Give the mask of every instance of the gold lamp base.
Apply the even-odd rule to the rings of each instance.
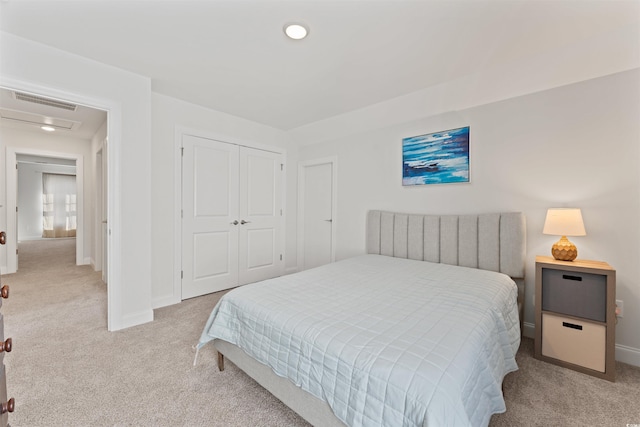
[[[566,236],[562,236],[561,239],[552,246],[551,252],[553,256],[556,260],[567,261],[574,261],[577,257],[577,247],[573,243],[568,240]]]

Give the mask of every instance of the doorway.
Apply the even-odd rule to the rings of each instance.
[[[6,165],[7,199],[7,273],[15,273],[18,268],[18,220],[19,216],[18,207],[18,184],[19,164],[18,159],[32,158],[55,160],[60,159],[60,163],[71,163],[75,164],[77,228],[76,235],[76,265],[85,264],[84,247],[85,234],[84,229],[84,164],[83,157],[76,153],[62,153],[29,148],[7,147]]]
[[[76,159],[54,158],[20,154],[16,156],[17,164],[17,238],[20,243],[35,240],[56,240],[60,238],[65,238],[70,241],[65,244],[65,252],[69,252],[69,248],[73,248],[72,259],[76,264],[77,210]],[[17,257],[17,267],[22,268],[20,250]],[[63,194],[59,193],[64,190]]]
[[[305,270],[335,261],[335,245],[337,210],[336,196],[337,158],[328,158],[299,163],[298,174],[299,185],[298,193],[298,265],[300,270]]]
[[[120,130],[119,123],[110,124],[110,115],[114,110],[118,118],[119,107],[98,100],[94,105],[103,104],[106,108],[87,106],[92,100],[70,95],[61,101],[58,91],[38,87],[37,92],[52,92],[52,98],[31,92],[29,84],[17,83],[11,87],[0,87],[3,132],[11,137],[6,138],[6,156],[3,163],[6,180],[6,208],[7,234],[6,273],[14,273],[19,268],[18,259],[19,212],[15,212],[18,206],[18,158],[31,157],[42,163],[68,162],[76,166],[76,231],[74,265],[91,265],[96,270],[102,270],[105,280],[108,269],[115,268],[106,262],[109,251],[114,250],[106,237],[106,215],[110,210],[108,200],[114,199],[107,190],[109,179],[116,179],[108,172],[115,167],[107,163],[107,133]],[[119,290],[107,285],[107,322],[109,330],[119,329],[120,319],[111,314],[119,312],[119,303],[112,308],[113,294]],[[40,127],[45,124],[55,128],[55,132],[47,133],[51,137],[44,137]],[[19,105],[13,102],[25,101],[25,97],[31,99]],[[120,240],[115,238],[117,247]],[[4,121],[7,115],[11,120]]]

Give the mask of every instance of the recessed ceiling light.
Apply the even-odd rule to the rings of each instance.
[[[41,129],[48,132],[51,132],[55,131],[55,128],[51,126],[41,126]]]
[[[308,33],[308,29],[301,24],[287,24],[284,28],[285,34],[290,38],[295,40],[299,40],[305,38]]]

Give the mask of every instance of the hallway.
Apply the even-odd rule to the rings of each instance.
[[[6,318],[16,314],[44,315],[50,310],[58,310],[58,305],[78,298],[74,304],[64,310],[73,311],[76,304],[84,309],[91,307],[100,323],[106,328],[107,316],[106,306],[107,296],[107,287],[101,280],[101,273],[93,271],[90,265],[75,266],[75,237],[66,239],[51,239],[22,241],[18,245],[19,255],[19,268],[17,273],[2,276],[2,283],[10,286],[10,299],[2,306]],[[7,321],[7,329],[18,325],[9,325]]]

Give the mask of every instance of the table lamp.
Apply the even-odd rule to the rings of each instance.
[[[584,236],[586,233],[580,208],[550,208],[547,212],[546,218],[543,230],[543,234],[561,236],[560,240],[552,246],[551,253],[555,259],[565,261],[572,261],[577,258],[577,249],[575,245],[567,239],[567,236]]]

